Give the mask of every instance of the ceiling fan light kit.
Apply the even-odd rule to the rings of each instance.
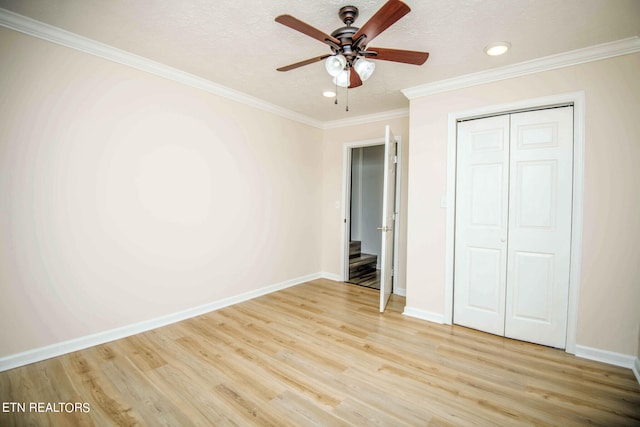
[[[352,88],[358,87],[372,75],[375,69],[375,64],[369,60],[382,60],[417,65],[423,65],[429,57],[429,52],[412,51],[396,49],[370,47],[368,43],[408,13],[411,9],[405,3],[399,0],[389,0],[361,27],[356,27],[352,25],[359,15],[359,9],[355,6],[343,6],[337,14],[345,25],[335,30],[329,35],[290,15],[281,15],[275,18],[275,21],[328,45],[331,50],[331,54],[319,56],[278,68],[277,71],[288,71],[320,61],[325,60],[325,68],[337,86]],[[352,68],[356,73],[351,72]]]

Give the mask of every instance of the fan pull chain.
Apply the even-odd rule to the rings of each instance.
[[[349,88],[351,81],[350,79],[351,75],[351,68],[348,68],[348,77],[346,91],[346,110],[344,111],[348,112],[349,110]]]
[[[336,78],[335,87],[335,99],[334,104],[337,105],[338,103],[338,87],[337,80]]]
[[[346,93],[346,112],[350,111],[349,110],[349,89],[347,86]]]

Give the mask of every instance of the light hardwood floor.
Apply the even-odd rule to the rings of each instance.
[[[316,280],[166,327],[35,364],[0,373],[0,397],[5,402],[88,402],[91,410],[87,413],[0,413],[0,426],[49,425],[58,426],[161,425],[182,426],[243,425],[303,426],[380,425],[389,426],[462,425],[513,426],[522,425],[596,425],[611,426],[640,424],[640,386],[630,370],[577,358],[562,351],[498,337],[457,326],[438,325],[401,315],[405,300],[393,295],[386,313],[377,313],[378,292],[367,288],[324,280]]]

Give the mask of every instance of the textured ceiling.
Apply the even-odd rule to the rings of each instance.
[[[278,72],[275,68],[330,52],[329,46],[274,22],[274,18],[281,14],[290,14],[328,33],[343,25],[336,14],[340,7],[352,3],[360,8],[360,16],[354,25],[361,26],[384,4],[385,0],[330,0],[320,1],[298,0],[236,0],[232,1],[188,0],[0,0],[0,7],[185,71],[320,121],[337,120],[409,107],[408,100],[400,93],[401,89],[634,36],[640,35],[640,0],[404,0],[413,10],[374,40],[374,46],[427,51],[432,55],[423,67],[376,60],[376,72],[363,86],[349,91],[349,113],[344,110],[344,88],[339,91],[341,105],[335,106],[332,99],[321,97],[322,90],[335,88],[320,62],[287,72]],[[483,47],[493,41],[509,40],[513,47],[505,56],[492,58],[483,54]]]

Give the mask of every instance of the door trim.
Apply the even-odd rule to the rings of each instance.
[[[569,104],[573,104],[574,110],[573,182],[571,250],[567,328],[565,351],[572,354],[576,353],[576,340],[579,292],[581,277],[581,265],[584,198],[584,165],[585,127],[585,92],[581,91],[482,107],[477,109],[452,112],[448,114],[448,126],[446,212],[446,240],[444,314],[443,319],[445,324],[453,324],[454,255],[456,166],[457,122],[462,120],[518,111]]]
[[[379,145],[384,145],[386,139],[384,137],[371,139],[349,142],[343,144],[343,171],[342,194],[342,205],[341,260],[341,281],[348,281],[349,268],[347,257],[349,246],[350,208],[351,190],[350,186],[351,160],[352,149],[356,148]],[[398,135],[395,137],[397,145],[396,184],[396,196],[395,200],[396,208],[396,217],[394,229],[394,257],[393,261],[394,279],[392,293],[396,293],[397,285],[404,278],[399,278],[399,256],[398,251],[401,217],[401,206],[400,202],[402,183],[402,137]]]

